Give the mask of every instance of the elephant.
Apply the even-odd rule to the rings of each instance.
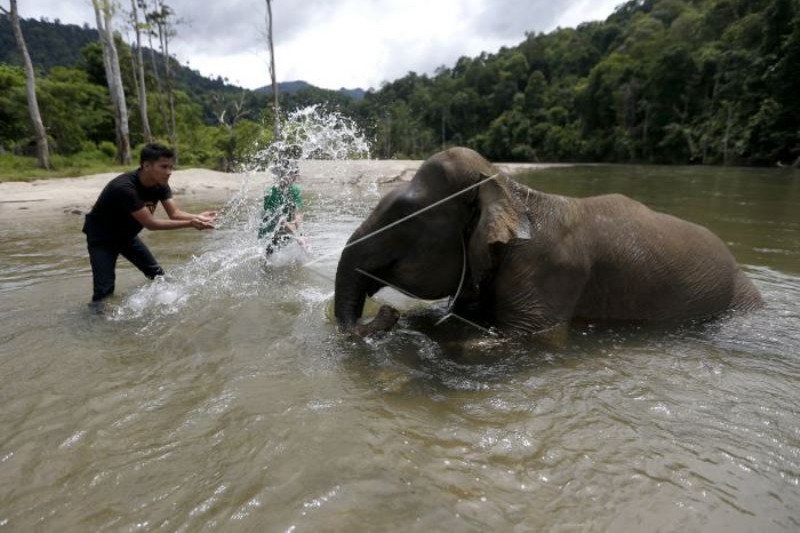
[[[745,275],[724,243],[707,228],[668,214],[657,212],[620,193],[578,198],[543,193],[520,184],[470,148],[456,147],[434,154],[422,164],[412,179],[387,193],[349,239],[336,268],[334,312],[340,330],[366,335],[392,326],[397,315],[383,309],[373,329],[359,322],[365,298],[388,285],[420,299],[452,299],[451,311],[507,333],[536,334],[576,320],[606,322],[679,322],[709,319],[731,310],[752,310],[764,304],[759,291]]]

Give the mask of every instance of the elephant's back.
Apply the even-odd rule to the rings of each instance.
[[[621,195],[607,195],[583,200],[583,225],[588,233],[584,237],[591,254],[591,273],[575,312],[585,318],[601,318],[627,320],[658,320],[681,319],[714,315],[736,305],[740,293],[747,292],[741,280],[742,274],[733,256],[721,239],[703,226],[666,214],[654,211],[636,201]]]

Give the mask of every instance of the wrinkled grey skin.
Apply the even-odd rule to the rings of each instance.
[[[464,283],[456,303],[456,312],[468,314],[507,333],[536,333],[573,319],[637,321],[681,321],[709,318],[731,309],[753,309],[763,304],[759,292],[744,274],[723,242],[704,227],[650,209],[619,193],[579,199],[537,192],[500,173],[476,152],[465,148],[454,148],[433,155],[422,165],[412,180],[387,194],[349,240],[337,267],[334,308],[339,328],[362,335],[371,333],[370,328],[357,327],[365,297],[378,291],[384,284],[358,272],[358,268],[423,300],[455,296],[464,271]],[[360,242],[356,241],[406,216],[494,175],[498,177]]]

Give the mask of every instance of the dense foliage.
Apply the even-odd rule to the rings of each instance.
[[[344,91],[328,91],[300,83],[281,93],[282,110],[323,102],[353,117],[374,137],[374,156],[422,158],[445,146],[469,145],[496,161],[593,161],[772,165],[800,163],[800,0],[632,0],[620,5],[606,21],[588,23],[547,33],[530,33],[519,45],[472,58],[462,57],[451,67],[440,67],[433,76],[411,73],[354,99]],[[105,148],[115,139],[99,45],[94,30],[41,21],[24,21],[23,27],[39,78],[38,92],[43,116],[57,154],[71,154]],[[256,137],[270,137],[269,91],[248,91],[232,86],[223,78],[209,79],[171,59],[177,80],[178,142],[183,164],[199,164],[228,169]],[[16,63],[3,16],[0,21],[0,93],[0,151],[28,152],[31,135],[26,110],[23,73]],[[165,139],[165,98],[152,88],[147,97],[155,136]],[[131,110],[136,109],[131,48],[119,41],[125,89]],[[152,66],[164,60],[145,49],[149,88],[157,87]],[[138,115],[131,111],[132,143],[140,143]]]
[[[466,144],[497,160],[593,161],[732,164],[772,164],[797,162],[800,152],[800,2],[796,0],[635,0],[622,4],[606,21],[582,24],[577,29],[560,29],[547,34],[531,34],[518,46],[473,58],[462,57],[452,68],[440,68],[432,78],[411,73],[365,96],[366,116],[376,117],[379,155],[424,155],[443,145]]]

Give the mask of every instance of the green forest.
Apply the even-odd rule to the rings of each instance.
[[[373,158],[424,158],[445,146],[469,145],[494,161],[541,161],[737,165],[800,165],[800,0],[631,0],[620,5],[608,19],[545,33],[530,33],[517,45],[475,57],[462,57],[453,65],[439,67],[433,75],[413,73],[366,92],[362,99],[309,86],[291,93],[279,91],[282,111],[311,104],[324,104],[353,118],[373,141]],[[114,156],[114,124],[96,30],[46,21],[24,20],[22,26],[37,74],[37,95],[53,154],[72,159],[88,154]],[[229,170],[257,138],[271,139],[272,118],[268,92],[243,90],[222,79],[207,79],[170,58],[175,74],[176,137],[182,164]],[[33,136],[26,107],[25,77],[6,15],[0,18],[0,157],[30,155]],[[167,140],[165,95],[154,88],[165,56],[146,49],[146,65],[151,129],[156,138]],[[143,140],[136,110],[136,88],[131,46],[117,36],[125,94],[131,111],[131,144],[138,145]]]

